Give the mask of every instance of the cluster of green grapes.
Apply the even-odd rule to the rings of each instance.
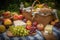
[[[29,34],[29,30],[25,29],[25,27],[23,26],[17,26],[13,27],[15,26],[11,26],[9,27],[9,31],[11,31],[11,33],[15,36],[27,36]]]

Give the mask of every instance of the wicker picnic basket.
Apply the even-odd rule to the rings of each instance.
[[[23,16],[27,19],[33,21],[31,22],[37,21],[38,23],[42,23],[43,25],[47,25],[50,21],[54,19],[54,16],[50,13],[51,14],[44,16],[39,15],[41,14],[35,14],[35,16],[33,18],[32,12],[33,11],[29,12],[23,12]],[[33,2],[32,7],[34,7],[34,3]],[[38,0],[39,4],[41,3],[39,2]],[[35,2],[36,2],[36,1],[35,0]],[[48,14],[48,13],[47,12],[47,14]]]

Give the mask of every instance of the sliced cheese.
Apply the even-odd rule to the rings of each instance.
[[[48,33],[52,33],[53,25],[46,25],[45,29],[44,30],[44,31],[48,31]]]

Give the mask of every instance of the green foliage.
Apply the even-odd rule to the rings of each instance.
[[[14,12],[14,11],[19,12],[20,3],[23,2],[25,7],[27,7],[31,5],[32,4],[23,0],[10,0],[9,6],[6,6],[8,7],[4,9],[7,10]]]
[[[34,0],[29,1],[31,0],[6,0],[5,3],[4,7],[5,6],[7,7],[3,9],[5,10],[16,11],[20,10],[19,9],[19,6],[22,1],[25,5],[25,7],[31,6]],[[52,7],[55,6],[51,3],[55,1],[53,0],[39,0],[41,4],[42,3],[45,3]]]
[[[50,8],[55,8],[55,3],[53,2],[48,2],[48,6],[52,7]]]
[[[4,0],[6,1],[2,1],[1,4],[2,5],[4,5],[0,7],[5,10],[15,11],[19,11],[19,6],[22,1],[25,5],[25,7],[31,6],[34,0]],[[44,3],[49,5],[50,7],[54,8],[55,6],[56,0],[38,0],[41,2],[39,3]],[[5,4],[2,4],[3,3]],[[58,4],[57,3],[57,5],[58,5]],[[0,10],[1,10],[1,9],[0,8]]]
[[[7,8],[7,10],[12,11],[19,11],[19,6],[16,4],[10,4]]]
[[[60,10],[57,11],[57,13],[60,20]]]
[[[25,1],[24,6],[27,7],[31,6],[31,3],[26,2]]]

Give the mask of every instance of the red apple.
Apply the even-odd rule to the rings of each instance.
[[[38,24],[37,27],[38,30],[42,31],[44,29],[44,25],[42,24]]]
[[[31,26],[26,26],[26,29],[29,30],[31,29]]]
[[[5,11],[7,12],[3,13],[3,16],[6,17],[10,17],[11,15],[10,16],[10,11]]]
[[[23,15],[19,15],[18,17],[21,21],[23,19]]]
[[[14,20],[18,20],[18,15],[16,13],[13,17]]]

